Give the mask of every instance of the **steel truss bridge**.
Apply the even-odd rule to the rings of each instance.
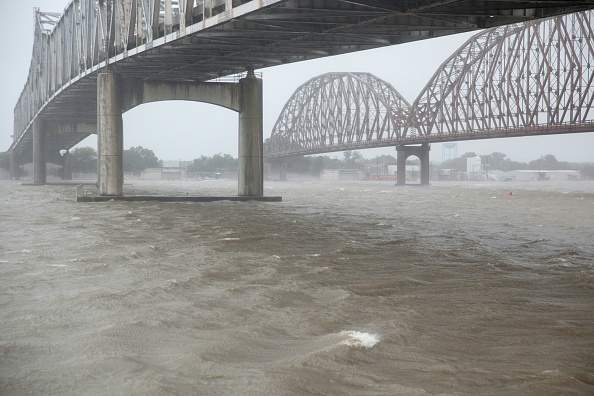
[[[158,100],[196,100],[222,105],[239,112],[239,174],[248,178],[246,194],[262,194],[263,147],[260,121],[261,111],[248,96],[261,94],[261,86],[254,82],[254,70],[278,65],[515,23],[593,9],[594,0],[543,1],[539,0],[418,0],[395,1],[381,0],[356,1],[348,0],[70,0],[62,14],[36,11],[34,42],[28,79],[15,107],[13,141],[10,148],[12,176],[21,164],[34,161],[34,183],[45,183],[46,162],[63,163],[60,153],[71,148],[90,134],[98,134],[98,182],[100,195],[121,195],[122,113],[137,105]],[[231,87],[213,80],[247,71],[250,79]],[[242,119],[249,133],[241,130]]]
[[[450,141],[594,131],[594,11],[585,11],[557,17],[487,29],[471,38],[443,63],[411,105],[388,83],[370,74],[360,73],[328,73],[312,79],[298,88],[283,108],[266,145],[266,156],[270,158],[367,148]]]

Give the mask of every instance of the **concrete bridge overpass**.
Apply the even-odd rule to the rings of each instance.
[[[594,8],[594,0],[580,0],[559,2],[486,0],[479,3],[468,0],[350,1],[332,0],[71,0],[62,14],[36,12],[34,48],[28,80],[15,108],[13,142],[9,150],[13,172],[19,164],[32,159],[34,166],[34,182],[45,183],[45,161],[59,161],[59,153],[72,147],[90,134],[97,133],[99,146],[99,195],[122,196],[122,112],[149,101],[172,100],[202,101],[227,107],[239,112],[239,195],[258,196],[263,195],[262,96],[261,82],[252,71],[260,68],[418,40],[517,22],[522,22]],[[212,80],[246,71],[248,75],[240,81],[232,83]]]
[[[266,144],[265,154],[269,161],[278,163],[291,156],[378,147],[396,146],[399,166],[403,173],[406,156],[415,155],[421,159],[422,184],[429,181],[429,144],[436,142],[586,132],[594,132],[594,11],[586,11],[577,13],[488,29],[472,37],[440,66],[411,106],[389,83],[367,73],[328,73],[314,78],[300,86],[285,105]],[[399,182],[405,181],[402,173]]]

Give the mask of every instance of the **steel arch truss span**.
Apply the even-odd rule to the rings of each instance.
[[[558,17],[489,29],[469,40],[440,67],[413,104],[413,115],[412,126],[417,128],[424,141],[440,141],[528,135],[593,131],[594,108],[594,12],[586,11]]]
[[[275,153],[308,154],[343,150],[353,147],[363,148],[394,145],[398,138],[406,135],[410,104],[388,83],[368,73],[327,73],[312,79],[300,86],[285,105],[275,124],[272,135],[266,145],[266,152],[269,157],[273,157]]]
[[[357,148],[491,138],[594,131],[594,11],[584,11],[563,16],[488,29],[474,36],[441,65],[410,108],[390,85],[370,75],[339,73],[322,75],[301,86],[285,106],[273,130],[267,149],[267,158],[335,151]],[[392,90],[391,99],[386,99],[387,86]]]

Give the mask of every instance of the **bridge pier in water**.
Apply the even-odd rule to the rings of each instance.
[[[10,176],[11,180],[20,179],[19,156],[19,155],[16,150],[11,150],[10,153]]]
[[[406,161],[409,156],[414,155],[418,157],[420,161],[420,185],[429,185],[430,179],[430,163],[429,158],[430,146],[427,142],[420,145],[410,145],[400,144],[396,146],[397,154],[397,180],[396,185],[406,185]]]
[[[63,155],[63,167],[62,174],[63,180],[72,180],[72,159],[71,155],[69,151],[66,151]]]
[[[46,184],[46,138],[47,134],[45,121],[39,116],[33,120],[33,180],[34,184]]]
[[[288,163],[276,160],[271,160],[273,161],[268,162],[268,176],[267,176],[269,180],[283,181],[287,181],[287,171]]]
[[[121,82],[116,74],[109,69],[98,74],[97,85],[97,123],[98,157],[98,194],[104,196],[123,196],[123,128],[122,111]]]
[[[263,196],[264,165],[263,164],[263,97],[262,80],[255,77],[253,71],[250,71],[247,77],[240,80],[239,84],[240,92],[240,103],[238,141],[238,196]]]

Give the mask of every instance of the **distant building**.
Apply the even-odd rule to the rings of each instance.
[[[365,180],[365,174],[359,170],[353,169],[324,169],[320,171],[320,180],[325,181],[350,181]]]
[[[565,180],[577,180],[581,179],[581,172],[578,170],[517,170],[505,172],[505,175],[519,181],[548,180],[562,181]]]
[[[466,170],[468,180],[485,180],[485,174],[483,173],[483,169],[480,155],[475,157],[467,158],[467,172]]]
[[[160,168],[150,168],[144,169],[141,173],[141,180],[182,180],[185,173],[185,171],[178,167],[164,167]]]

